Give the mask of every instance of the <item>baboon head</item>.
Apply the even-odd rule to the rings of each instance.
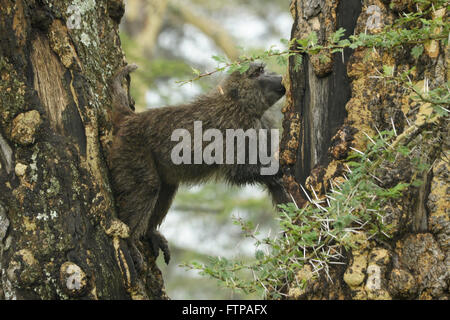
[[[282,76],[272,73],[265,72],[265,65],[261,63],[251,63],[249,69],[245,72],[241,74],[239,71],[236,71],[227,78],[222,86],[224,93],[230,96],[235,101],[240,104],[245,108],[251,108],[255,111],[262,114],[266,110],[274,104],[285,94],[286,90],[282,83]]]

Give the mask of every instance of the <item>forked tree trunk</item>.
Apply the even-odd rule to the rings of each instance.
[[[294,71],[295,59],[291,58],[289,70],[289,86],[285,110],[284,131],[281,159],[284,167],[286,185],[301,206],[306,201],[301,186],[314,191],[320,196],[330,189],[330,181],[343,182],[344,164],[351,147],[365,151],[365,133],[374,136],[377,130],[392,130],[394,124],[399,135],[408,126],[406,116],[413,122],[420,106],[412,104],[408,91],[375,77],[384,64],[394,66],[395,70],[405,70],[415,65],[409,54],[411,48],[404,47],[393,50],[358,49],[353,52],[346,51],[343,57],[339,53],[334,55],[330,63],[321,63],[316,56],[305,57],[300,70]],[[418,299],[448,299],[449,273],[449,164],[445,154],[449,148],[448,129],[444,124],[430,145],[423,148],[427,163],[433,164],[429,172],[422,177],[425,182],[421,187],[410,187],[394,207],[384,208],[392,213],[393,236],[388,242],[362,241],[359,248],[345,252],[344,264],[331,269],[331,282],[323,273],[316,279],[311,279],[311,268],[307,266],[299,272],[297,280],[306,280],[306,286],[301,288],[293,284],[289,291],[290,299],[388,299],[395,298]],[[291,38],[304,39],[312,30],[317,32],[320,43],[325,44],[330,34],[342,26],[347,30],[347,34],[372,33],[380,32],[383,26],[391,24],[402,10],[416,10],[406,1],[354,0],[331,1],[325,0],[292,0],[291,11],[295,20]],[[420,66],[413,80],[419,82],[428,77],[435,85],[442,85],[449,80],[450,49],[431,45],[426,50],[419,62]],[[402,173],[410,169],[396,162],[380,179],[401,182]],[[359,239],[364,239],[368,236],[362,233]],[[389,8],[390,2],[394,3],[393,8]],[[378,16],[374,17],[374,7]]]
[[[124,9],[122,0],[58,1],[18,0],[0,0],[0,124],[1,128],[0,211],[0,267],[1,271],[0,298],[13,299],[94,299],[165,298],[161,275],[153,261],[149,260],[149,268],[139,275],[135,272],[126,243],[128,228],[116,218],[115,208],[108,178],[107,157],[112,136],[110,119],[111,103],[109,80],[124,62],[117,27]]]

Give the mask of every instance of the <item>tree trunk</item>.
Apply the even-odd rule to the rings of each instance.
[[[330,180],[338,183],[343,180],[345,162],[351,147],[364,151],[366,147],[366,134],[373,136],[379,131],[395,128],[399,134],[406,130],[409,121],[414,122],[421,106],[413,105],[408,92],[399,85],[386,84],[384,80],[374,77],[387,64],[398,70],[405,70],[415,65],[409,57],[410,47],[401,47],[394,50],[378,50],[359,48],[352,52],[335,53],[329,63],[320,62],[316,56],[305,56],[300,69],[294,68],[295,58],[291,57],[288,77],[287,104],[285,108],[284,133],[281,158],[284,168],[286,186],[300,205],[307,203],[301,187],[314,192],[320,197],[330,190]],[[445,154],[449,148],[448,129],[446,123],[433,132],[434,137],[421,156],[433,166],[423,177],[424,183],[419,187],[410,186],[393,207],[384,208],[392,213],[393,236],[387,241],[362,241],[358,248],[346,251],[342,260],[345,264],[330,268],[330,279],[324,274],[312,279],[309,265],[299,272],[300,280],[307,280],[304,287],[293,284],[289,291],[289,298],[299,299],[449,299],[449,263],[449,164]],[[383,26],[391,24],[402,10],[415,10],[415,6],[411,6],[400,1],[361,0],[330,1],[326,0],[292,0],[291,11],[294,18],[292,38],[302,39],[315,30],[320,43],[325,44],[329,36],[342,26],[346,29],[346,37],[352,34],[380,32]],[[450,49],[430,44],[419,61],[418,71],[413,80],[419,83],[431,79],[434,85],[444,85],[449,78]],[[398,177],[409,169],[396,162],[390,170],[386,170],[382,180],[403,181]],[[376,23],[367,23],[375,14],[367,9],[371,6],[376,6]],[[367,239],[366,235],[361,233],[359,239]]]
[[[55,1],[15,0],[0,0],[0,126],[1,165],[0,174],[0,266],[1,270],[0,299],[113,299],[166,298],[160,273],[153,260],[149,260],[149,268],[138,275],[134,269],[126,242],[128,227],[117,219],[109,181],[107,163],[108,149],[112,140],[110,78],[125,63],[118,33],[118,24],[124,12],[123,0]]]

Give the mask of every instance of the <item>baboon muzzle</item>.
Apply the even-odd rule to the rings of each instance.
[[[286,89],[282,83],[282,78],[280,75],[272,74],[267,74],[269,75],[264,75],[260,77],[259,82],[261,86],[266,97],[267,102],[271,106],[276,102],[286,93]]]

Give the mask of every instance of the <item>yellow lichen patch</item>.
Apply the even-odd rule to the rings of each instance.
[[[136,286],[129,289],[128,291],[130,295],[132,300],[147,300],[149,299],[146,293],[145,294],[145,289],[142,284],[142,283],[139,282]]]
[[[36,231],[37,226],[36,225],[34,221],[30,218],[25,216],[24,218],[23,216],[23,226],[24,226],[26,231],[32,232]]]
[[[324,180],[328,180],[332,178],[338,170],[337,169],[340,164],[340,162],[335,160],[335,161],[330,162],[330,163],[326,169],[325,176],[324,175]]]
[[[298,284],[297,283],[301,285],[301,287],[295,286],[291,287],[288,292],[288,294],[289,298],[294,299],[298,299],[305,293],[306,287],[308,283],[314,276],[314,274],[310,265],[306,265],[297,273],[296,277],[296,281],[292,283],[294,284]]]
[[[26,190],[24,186],[22,185],[12,191],[13,196],[15,197],[20,205],[24,204],[23,203]]]
[[[333,66],[333,58],[331,52],[328,50],[322,50],[321,52],[310,56],[310,61],[314,71],[317,77],[323,77],[332,72]]]
[[[439,115],[435,114],[432,118],[432,114],[434,113],[434,109],[430,103],[425,103],[420,106],[419,111],[416,118],[415,125],[417,126],[421,126],[425,124],[426,123],[436,123],[439,119]]]
[[[401,109],[404,115],[407,116],[411,109],[411,103],[410,105],[411,100],[411,96],[405,95],[404,94],[401,98]]]
[[[115,252],[116,260],[120,268],[125,284],[126,287],[129,288],[131,287],[131,278],[129,268],[126,260],[122,251],[120,247],[120,238],[116,236],[116,237],[113,238],[113,244]]]
[[[14,282],[18,282],[23,288],[30,288],[32,284],[33,284],[41,278],[42,274],[42,268],[40,264],[36,259],[30,249],[21,249],[14,254],[8,266],[6,273],[9,279]]]
[[[327,167],[323,178],[323,182],[325,190],[327,190],[331,187],[330,184],[330,180],[339,184],[343,182],[344,182],[345,179],[341,176],[341,170],[338,168],[341,166],[341,162],[335,160],[331,162],[330,163]],[[335,180],[338,178],[339,176],[339,180]]]
[[[385,265],[387,265],[390,261],[390,256],[389,251],[383,248],[375,248],[370,252],[369,256],[369,260],[370,264]]]
[[[355,254],[358,254],[358,252],[363,252],[364,250],[371,249],[372,245],[368,240],[366,233],[362,232],[358,232],[360,233],[352,233],[348,236],[341,240],[343,245],[349,244],[347,245],[351,246],[355,246],[360,250]]]
[[[13,121],[11,135],[12,139],[16,142],[23,145],[28,145],[34,143],[35,139],[35,135],[41,123],[41,118],[39,112],[34,110],[28,112],[19,114]]]
[[[281,154],[280,160],[282,160],[282,164],[291,165],[295,164],[296,160],[295,162],[296,157],[295,153],[289,150],[284,150]]]
[[[90,294],[94,300],[98,300],[97,289],[96,284],[95,286],[95,282],[92,286],[90,293]]]
[[[420,300],[433,300],[433,296],[430,294],[429,290],[426,290],[420,294],[419,299]]]
[[[331,140],[331,145],[328,152],[332,157],[333,159],[338,160],[345,159],[347,156],[349,151],[352,144],[353,139],[352,130],[348,130],[348,127],[341,127]]]
[[[19,250],[16,254],[21,256],[23,261],[30,266],[33,265],[38,264],[38,262],[35,258],[32,252],[28,249],[21,249],[23,250]]]
[[[293,150],[299,147],[299,142],[297,138],[296,139],[297,133],[289,142],[288,140],[287,147]],[[294,124],[292,125],[291,126],[291,133],[298,132],[299,128],[299,124],[298,126]],[[294,129],[292,128],[293,126],[295,127]]]
[[[111,225],[107,228],[105,228],[105,233],[110,236],[114,237],[118,237],[124,239],[129,237],[130,230],[128,226],[124,223],[118,219],[114,218],[115,219],[112,219]]]
[[[362,151],[366,148],[365,138],[366,140],[365,133],[372,137],[375,133],[371,126],[372,113],[363,102],[364,100],[357,98],[351,98],[347,104],[346,109],[348,113],[348,117],[347,119],[354,127],[358,128],[358,132],[355,135],[355,139],[353,143],[354,148]]]
[[[360,286],[363,282],[365,278],[366,274],[365,273],[367,268],[368,260],[368,255],[367,251],[353,251],[353,257],[352,262],[345,272],[343,277],[344,281],[350,288],[355,289]]]
[[[431,58],[437,58],[439,55],[440,51],[439,42],[436,40],[431,40],[427,42],[426,42],[424,46],[425,51],[427,55]],[[445,8],[441,8],[441,9],[433,11],[432,15],[432,19],[434,20],[439,19],[445,16],[446,10]],[[438,27],[434,29],[434,34],[439,35],[442,31],[442,27]]]
[[[293,105],[292,90],[291,85],[289,72],[290,72],[288,68],[288,74],[282,77],[282,83],[284,86],[286,90],[285,98],[285,102],[281,110],[282,113],[285,113],[289,111],[292,111]]]
[[[292,287],[294,288],[290,288],[288,292],[288,295],[290,299],[299,299],[304,292],[303,290],[297,287]]]
[[[314,274],[310,265],[306,265],[297,273],[296,278],[296,280],[300,282],[307,281],[311,280],[313,278]]]
[[[427,2],[421,3],[415,0],[392,0],[391,3],[392,8],[397,11],[409,11],[422,10],[426,9],[429,4],[425,3]]]
[[[380,60],[380,56],[377,51],[368,49],[357,49],[353,54],[351,62],[347,68],[347,73],[350,78],[364,78],[369,74],[373,72],[375,66],[374,61]]]
[[[301,8],[301,7],[298,2],[299,2],[299,0],[293,1],[291,1],[289,9],[290,12],[292,17],[295,17],[297,13],[295,12],[297,12],[296,8]]]
[[[389,88],[372,76],[379,76],[383,65],[395,66],[395,61],[391,55],[387,54],[380,55],[377,50],[368,49],[356,51],[351,59],[352,63],[347,68],[349,77],[353,78],[352,85],[352,97],[345,107],[348,113],[347,122],[359,130],[354,136],[353,147],[363,152],[366,147],[366,134],[374,137],[375,133],[373,126],[374,116],[369,108],[369,103],[377,107],[377,102],[381,100]]]
[[[424,48],[427,55],[431,58],[437,58],[439,55],[439,42],[435,40],[430,40],[425,43]]]
[[[123,251],[120,246],[120,238],[116,236],[113,239],[113,244],[115,252],[117,262],[119,266],[121,272],[125,287],[130,296],[134,300],[147,300],[148,298],[146,291],[141,282],[138,280],[132,283],[130,268],[128,264]]]
[[[439,116],[435,114],[432,118],[433,113],[434,109],[430,103],[422,103],[419,107],[419,111],[416,116],[415,126],[421,126],[425,124],[426,123],[435,123],[439,120]],[[427,86],[424,80],[422,80],[415,83],[414,82],[414,86],[419,92],[423,93],[422,94],[427,92]],[[413,95],[408,96],[408,98],[412,98],[416,94],[411,94]]]
[[[306,189],[312,192],[313,192],[314,196],[317,196],[323,194],[324,187],[322,181],[323,181],[322,176],[323,176],[324,168],[320,166],[317,166],[311,171],[310,176],[306,179],[305,184]]]
[[[100,182],[94,186],[98,187],[99,191],[95,197],[92,205],[90,211],[95,214],[103,214],[108,212],[112,212],[112,201],[107,189],[106,191],[103,184],[104,178],[103,165],[100,160],[102,157],[99,147],[99,130],[97,112],[95,109],[87,109],[86,112],[82,112],[81,108],[83,108],[78,99],[78,96],[73,84],[74,76],[72,70],[71,73],[72,79],[70,83],[70,88],[74,102],[78,110],[80,115],[86,114],[82,119],[85,130],[86,142],[86,151],[87,157],[82,157],[81,165],[90,172],[95,179],[94,180]]]
[[[288,143],[288,147],[292,149],[297,149],[299,144],[298,137],[300,133],[301,125],[300,119],[298,114],[294,114],[296,115],[291,118],[290,124],[289,131],[291,137],[294,137]]]
[[[14,170],[15,170],[15,173],[19,178],[21,186],[19,188],[21,189],[16,191],[19,192],[25,191],[24,190],[23,186],[24,187],[28,189],[33,190],[34,188],[34,184],[28,182],[26,178],[26,171],[28,167],[28,166],[21,163],[17,163]]]
[[[51,25],[49,29],[49,34],[50,45],[52,49],[59,57],[63,65],[67,68],[71,68],[73,64],[76,64],[77,68],[81,70],[81,64],[79,60],[78,56],[74,47],[71,43],[66,25],[62,23],[62,20],[55,19]]]
[[[15,171],[16,175],[20,177],[24,175],[25,175],[25,174],[27,167],[26,165],[21,163],[17,163],[15,167]]]

